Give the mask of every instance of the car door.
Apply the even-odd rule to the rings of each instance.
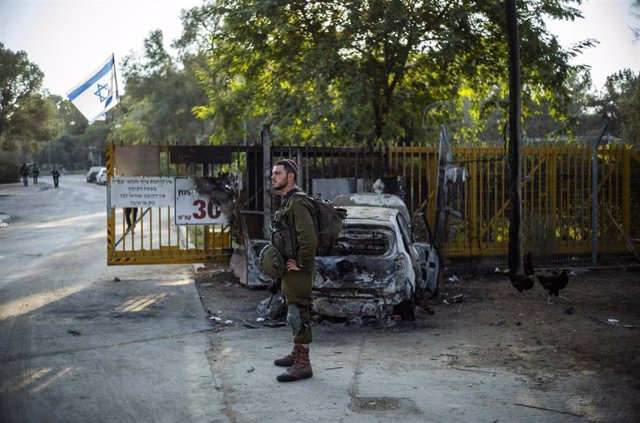
[[[398,213],[396,218],[398,227],[402,238],[402,242],[406,251],[409,256],[415,277],[414,284],[414,289],[417,291],[424,283],[420,280],[422,277],[422,272],[419,263],[419,255],[414,246],[414,239],[408,224],[402,213]]]
[[[427,295],[431,297],[436,296],[438,291],[438,287],[440,264],[436,248],[430,243],[417,242],[413,244],[417,252],[421,278],[417,278],[418,282],[417,292],[421,295]]]
[[[402,215],[398,215],[398,224],[404,237],[410,241],[410,246],[408,249],[412,257],[412,261],[416,275],[416,292],[419,299],[425,295],[433,296],[437,294],[439,273],[439,258],[436,250],[432,243],[428,242],[416,242],[415,237],[408,224]]]

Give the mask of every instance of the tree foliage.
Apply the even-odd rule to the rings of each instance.
[[[563,106],[563,113],[560,117],[547,100],[543,99],[537,104],[532,105],[523,125],[525,142],[538,142],[542,141],[557,142],[564,140],[568,142],[578,142],[584,139],[590,140],[595,136],[599,135],[602,129],[603,121],[601,114],[595,113],[593,107],[596,96],[590,91],[592,84],[590,76],[587,72],[579,72],[569,76],[565,84],[568,95],[568,103]]]
[[[386,139],[420,141],[425,135],[425,121],[452,120],[469,117],[476,123],[469,131],[470,136],[483,129],[478,123],[483,112],[503,106],[508,81],[504,3],[479,1],[355,0],[217,0],[183,14],[185,31],[182,46],[193,42],[209,57],[209,67],[200,74],[210,102],[199,110],[201,116],[216,121],[214,136],[220,140],[229,140],[242,134],[241,122],[258,117],[273,125],[277,140],[300,142],[378,142]],[[575,70],[567,63],[571,57],[590,44],[589,39],[569,50],[563,50],[554,35],[547,32],[544,21],[548,17],[572,20],[580,16],[579,11],[564,4],[582,1],[533,0],[518,2],[524,103],[535,104],[545,99],[557,110],[566,109],[569,93],[564,86],[565,79]]]
[[[47,138],[48,143],[41,143],[37,151],[33,151],[31,155],[32,160],[39,163],[45,163],[56,164],[67,169],[85,169],[88,164],[87,157],[88,148],[94,148],[98,151],[104,151],[108,134],[110,130],[110,123],[98,120],[89,126],[86,119],[71,102],[65,98],[55,95],[50,95],[47,99],[55,112],[59,136]]]
[[[144,53],[142,57],[128,56],[123,61],[123,74],[125,81],[125,93],[118,110],[114,110],[114,127],[109,139],[114,142],[135,143],[183,144],[195,144],[207,138],[208,122],[195,118],[193,108],[207,100],[203,90],[198,82],[192,61],[187,57],[180,68],[164,47],[162,31],[157,30],[150,33],[149,37],[144,40]]]
[[[616,136],[621,138],[625,143],[634,145],[640,148],[640,72],[635,73],[630,69],[625,69],[607,77],[604,92],[596,101],[597,110],[601,116],[606,116],[609,120],[610,131]]]
[[[13,52],[0,43],[0,147],[5,150],[12,150],[20,148],[28,150],[38,148],[37,143],[47,140],[55,136],[60,131],[60,123],[57,118],[57,113],[54,102],[40,92],[42,81],[44,75],[37,65],[29,61],[27,55],[24,51]]]

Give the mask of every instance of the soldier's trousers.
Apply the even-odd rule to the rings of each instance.
[[[310,324],[310,306],[306,306],[298,304],[288,304],[287,321],[291,327],[294,338],[294,343],[305,344],[310,344],[312,341],[312,332]]]

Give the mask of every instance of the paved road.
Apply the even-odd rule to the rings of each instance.
[[[217,406],[220,402],[215,380],[206,357],[209,327],[187,266],[144,266],[106,267],[106,202],[105,187],[85,183],[84,176],[62,176],[59,190],[44,176],[38,186],[24,187],[20,184],[0,185],[0,213],[12,216],[6,227],[0,227],[0,422],[224,422]]]

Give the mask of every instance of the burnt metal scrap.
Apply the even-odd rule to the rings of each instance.
[[[287,311],[287,307],[285,301],[283,297],[279,292],[270,296],[259,303],[257,307],[257,313],[261,316],[268,319],[272,320],[276,320],[284,317]]]
[[[380,207],[396,209],[402,213],[405,219],[409,220],[410,216],[409,212],[403,200],[396,195],[385,193],[354,193],[350,194],[343,194],[336,197],[334,203],[338,206],[359,206]]]
[[[259,251],[267,245],[269,241],[265,239],[251,239],[249,233],[244,214],[240,213],[239,219],[242,236],[244,241],[242,245],[234,250],[230,265],[234,272],[235,276],[239,278],[241,284],[253,288],[261,288],[270,286],[273,282],[273,279],[264,273],[261,269],[259,263]]]

